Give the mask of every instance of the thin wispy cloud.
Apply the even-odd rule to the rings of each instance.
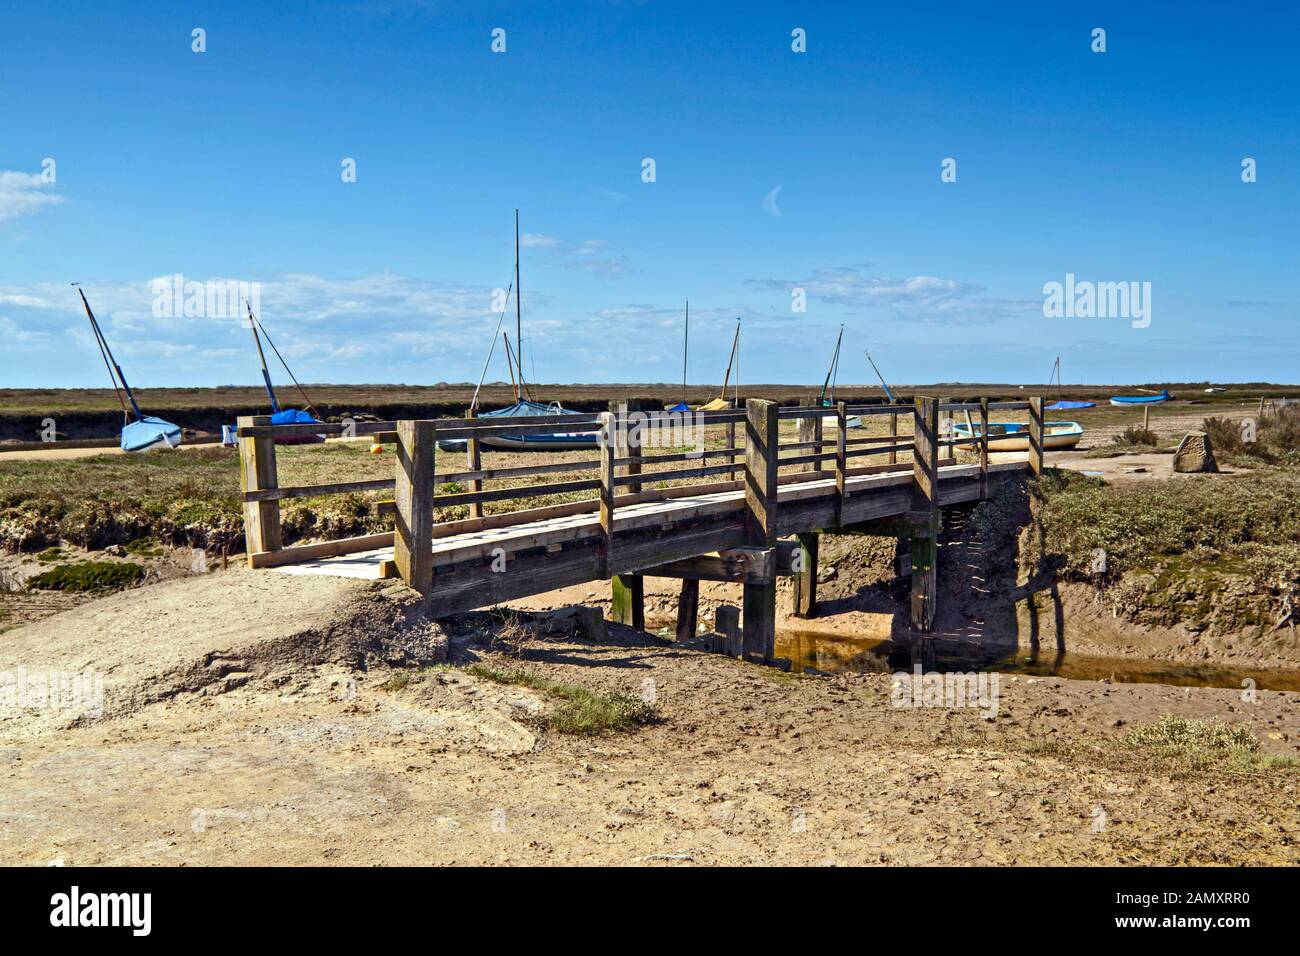
[[[809,301],[817,301],[858,309],[880,310],[908,320],[975,324],[1028,316],[1037,311],[1041,316],[1041,299],[1016,300],[987,295],[984,286],[935,276],[921,275],[902,277],[873,275],[859,267],[843,267],[819,270],[798,279],[751,279],[746,282],[752,287],[788,293],[797,288],[803,289]]]
[[[64,197],[55,191],[53,184],[45,182],[40,174],[0,169],[0,223],[36,214],[43,209],[64,202]]]

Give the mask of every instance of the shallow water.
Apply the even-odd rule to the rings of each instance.
[[[910,669],[919,662],[928,671],[956,671],[987,670],[1031,676],[1094,680],[1108,679],[1116,683],[1155,683],[1179,686],[1241,688],[1244,681],[1252,680],[1256,689],[1300,691],[1300,669],[1267,669],[1078,654],[1067,652],[1059,656],[1054,652],[1033,657],[1025,653],[1008,654],[976,646],[962,646],[953,641],[918,642],[917,647],[897,640],[860,639],[804,632],[782,632],[777,635],[776,656],[789,658],[795,671],[814,669],[829,673],[883,673]]]

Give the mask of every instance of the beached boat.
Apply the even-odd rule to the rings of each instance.
[[[120,433],[120,446],[124,452],[138,452],[157,447],[176,447],[182,442],[182,431],[179,426],[161,419],[143,414],[123,373],[115,358],[82,290],[77,287],[106,366],[127,420]],[[129,410],[123,398],[123,392],[130,405]]]
[[[599,448],[599,429],[589,431],[559,431],[552,433],[500,436],[484,438],[480,440],[480,446],[506,450],[538,450],[561,451]],[[477,415],[475,421],[523,418],[535,416],[572,415],[579,416],[583,414],[563,408],[559,403],[545,404],[523,399],[505,408]],[[468,444],[463,438],[438,441],[438,448],[445,451],[464,451]],[[507,424],[498,420],[497,424]]]
[[[271,426],[310,424],[323,424],[317,416],[299,409],[285,409],[281,407],[271,381],[260,337],[265,336],[283,366],[301,392],[309,407],[315,410],[305,392],[261,324],[260,319],[253,314],[251,306],[246,303],[250,325],[258,354],[265,388],[272,407]],[[312,444],[323,443],[326,439],[324,433],[289,437],[277,437],[274,443],[285,445]],[[237,425],[222,426],[222,444],[230,446],[237,445]]]
[[[1157,394],[1136,396],[1112,396],[1109,401],[1112,406],[1124,407],[1161,404],[1172,397],[1166,389]]]
[[[516,351],[512,353],[508,335],[502,332],[505,354],[515,392],[515,403],[502,409],[476,415],[476,419],[506,419],[566,415],[589,417],[565,408],[557,402],[546,404],[531,400],[524,377],[522,338],[522,312],[520,296],[519,229],[519,215],[516,209],[516,256],[515,281],[512,287],[516,304]],[[584,428],[535,434],[496,436],[480,439],[480,447],[507,450],[531,450],[562,451],[599,448],[600,428]],[[472,413],[477,409],[478,395],[495,349],[496,337],[508,306],[508,292],[479,382],[469,407]],[[469,443],[464,438],[437,441],[437,448],[446,451],[465,451]],[[518,372],[517,385],[515,375],[516,368]]]
[[[988,450],[997,452],[1026,451],[1029,447],[1029,423],[989,423]],[[1076,422],[1045,422],[1043,447],[1048,450],[1074,448],[1084,436],[1084,428]],[[980,437],[980,425],[953,422],[954,438],[967,439]]]

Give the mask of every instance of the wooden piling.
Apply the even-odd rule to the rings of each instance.
[[[644,580],[642,576],[629,574],[611,577],[611,620],[642,630],[645,626],[644,607]]]
[[[600,416],[601,426],[598,438],[601,459],[599,471],[600,484],[599,499],[599,512],[602,535],[598,558],[600,579],[608,578],[613,540],[613,528],[616,486],[614,481],[615,477],[616,443],[614,437],[615,425],[614,414],[606,412]]]
[[[838,526],[842,523],[843,504],[847,493],[847,408],[845,402],[839,402],[836,407],[837,429],[837,437],[835,453],[835,470],[836,490],[834,523]]]
[[[714,628],[717,634],[723,638],[723,648],[722,652],[732,657],[740,657],[743,649],[742,632],[740,622],[740,609],[730,605],[719,605],[715,611],[715,623]]]
[[[937,593],[937,546],[939,509],[938,448],[938,399],[917,396],[915,403],[913,484],[912,508],[915,530],[912,540],[911,626],[914,631],[930,632],[935,618]]]
[[[1041,475],[1044,467],[1044,420],[1043,399],[1040,395],[1029,399],[1030,410],[1029,463],[1031,473],[1036,477]]]
[[[481,453],[480,440],[476,437],[469,437],[466,442],[467,468],[471,471],[479,471],[481,467]],[[470,518],[481,518],[484,514],[484,504],[478,500],[470,503]],[[483,483],[481,479],[470,479],[470,492],[475,493],[482,491]],[[475,419],[475,411],[471,409],[465,414],[467,419]]]
[[[797,534],[799,546],[795,553],[795,570],[793,576],[793,616],[801,618],[814,618],[817,612],[817,587],[819,536],[817,532]]]
[[[245,492],[278,488],[275,442],[273,437],[239,438],[241,488]],[[244,506],[244,519],[246,551],[251,568],[254,553],[276,551],[282,548],[279,500],[245,501]],[[237,421],[238,428],[272,424],[269,416],[240,416]]]
[[[681,642],[690,640],[695,637],[698,627],[699,581],[695,579],[683,579],[678,604],[676,627],[676,641]]]
[[[989,426],[989,399],[985,397],[980,399],[980,439],[979,448],[980,470],[980,499],[985,500],[988,496],[988,481],[989,453],[988,448]]]
[[[397,423],[397,462],[395,479],[395,505],[394,560],[400,575],[407,585],[426,596],[432,588],[433,501],[435,482],[435,465],[436,429],[433,422],[404,420]]]
[[[778,406],[775,402],[748,398],[746,405],[745,531],[747,544],[774,549],[777,537],[776,513],[778,486]],[[776,604],[775,599],[775,576],[767,583],[745,583],[743,594],[743,651],[745,659],[757,663],[767,663],[774,657]]]

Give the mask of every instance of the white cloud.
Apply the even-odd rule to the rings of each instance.
[[[795,288],[804,288],[808,298],[855,308],[874,308],[915,321],[983,323],[1041,313],[1041,299],[1013,300],[986,295],[984,286],[933,276],[894,277],[871,275],[858,266],[817,270],[801,279],[759,279],[746,281],[751,286],[788,293]]]
[[[63,202],[64,197],[52,191],[52,185],[43,181],[40,174],[6,170],[0,170],[0,223],[14,219],[35,214],[45,207]]]

